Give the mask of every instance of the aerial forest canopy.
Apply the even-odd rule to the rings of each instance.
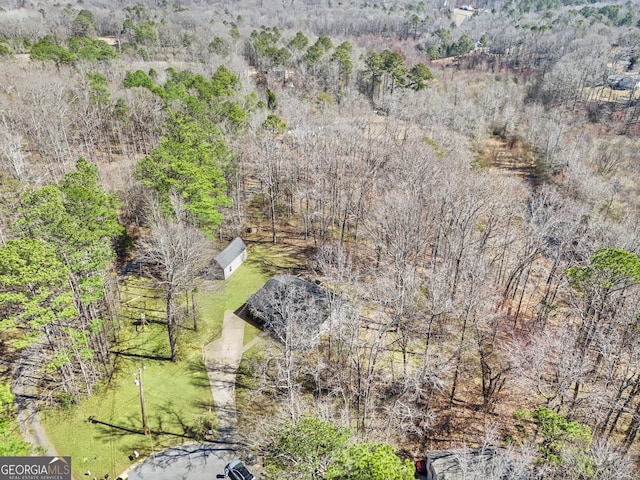
[[[122,365],[127,355],[174,369],[185,363],[206,376],[206,366],[189,358],[219,333],[202,326],[202,306],[230,284],[240,293],[242,285],[211,279],[214,255],[237,235],[261,253],[260,275],[294,273],[327,291],[326,312],[285,293],[278,297],[279,322],[265,322],[260,348],[245,355],[237,380],[247,391],[238,419],[257,436],[247,448],[262,455],[268,475],[313,478],[406,478],[414,468],[394,453],[473,447],[491,451],[493,475],[509,478],[633,478],[638,469],[640,418],[640,235],[640,141],[640,10],[637,3],[545,0],[481,0],[467,4],[428,0],[367,1],[353,0],[84,1],[76,4],[9,0],[0,7],[0,347],[7,364],[0,371],[0,443],[8,454],[29,454],[31,447],[12,433],[15,420],[13,372],[34,354],[38,395],[49,408],[78,409],[132,375]],[[193,438],[209,420],[200,403],[197,429],[184,429]],[[296,448],[306,440],[316,445],[315,456]],[[309,326],[310,313],[327,319]],[[129,294],[133,278],[143,293]],[[246,405],[264,408],[258,416]]]
[[[103,333],[106,327],[100,310],[104,292],[106,274],[116,256],[110,241],[123,232],[117,218],[118,203],[114,194],[106,193],[99,184],[97,167],[80,158],[76,164],[76,170],[65,175],[58,185],[49,185],[23,194],[18,215],[13,226],[15,238],[8,240],[0,250],[1,299],[3,311],[3,328],[15,327],[23,334],[14,345],[20,348],[38,341],[43,332],[51,348],[48,369],[57,376],[62,396],[76,402],[81,395],[90,394],[104,375],[110,374],[112,366],[108,359],[108,348]]]

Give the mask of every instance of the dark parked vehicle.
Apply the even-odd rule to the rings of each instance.
[[[250,472],[241,460],[234,460],[227,465],[224,470],[224,474],[231,480],[255,480],[255,476]]]

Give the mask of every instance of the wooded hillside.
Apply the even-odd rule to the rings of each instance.
[[[305,260],[296,272],[329,290],[331,319],[319,339],[306,338],[304,326],[310,311],[284,296],[279,341],[242,364],[253,395],[292,421],[311,413],[351,428],[359,439],[389,442],[410,452],[489,444],[508,449],[511,463],[523,466],[515,478],[632,478],[636,470],[640,423],[640,241],[639,98],[640,11],[634,3],[593,4],[581,1],[508,0],[455,5],[439,1],[364,2],[359,0],[121,1],[86,0],[76,3],[6,1],[0,10],[0,336],[7,384],[22,347],[40,342],[43,354],[42,389],[52,404],[79,403],[114,373],[111,349],[123,321],[116,294],[117,274],[131,259],[142,263],[162,292],[172,362],[179,360],[178,331],[188,321],[197,329],[193,296],[202,269],[214,252],[235,236],[245,235],[246,241],[279,243]],[[257,438],[254,447],[264,452],[268,438]]]

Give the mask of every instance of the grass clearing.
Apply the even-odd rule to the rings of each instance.
[[[259,418],[278,415],[280,403],[275,398],[268,395],[253,395],[255,381],[253,368],[257,364],[263,364],[266,360],[266,352],[269,347],[261,344],[262,345],[255,345],[244,354],[238,371],[236,393],[236,400],[238,409],[240,413],[238,420],[240,429],[247,428],[252,428],[252,422]]]
[[[243,345],[247,345],[249,343],[255,338],[262,332],[262,330],[255,326],[248,323],[247,323],[244,330]]]
[[[202,358],[202,347],[220,335],[225,310],[238,310],[249,297],[259,289],[271,275],[294,267],[295,263],[288,254],[279,252],[276,246],[258,245],[250,247],[248,260],[226,281],[203,282],[197,291],[198,332],[193,330],[193,325],[187,320],[179,335],[179,361],[175,364],[163,359],[169,356],[168,338],[164,321],[161,293],[156,291],[148,280],[133,276],[121,287],[123,304],[122,315],[122,330],[119,343],[112,350],[117,353],[117,372],[111,382],[99,392],[75,407],[43,413],[43,424],[58,453],[72,456],[74,478],[83,478],[88,469],[97,477],[103,477],[107,472],[112,479],[132,465],[129,456],[135,449],[144,457],[172,445],[193,441],[195,437],[206,430],[205,421],[215,426],[216,421],[213,411],[213,400],[207,375]],[[147,422],[152,434],[142,435],[142,426],[139,391],[134,382],[134,375],[142,365]],[[260,333],[259,329],[247,324],[245,331],[245,343]],[[145,311],[146,326],[133,326]],[[92,416],[97,423],[91,423],[88,418]]]
[[[113,478],[131,464],[128,457],[135,449],[142,455],[149,455],[167,446],[193,440],[199,417],[209,417],[213,404],[207,375],[199,358],[173,364],[167,361],[128,359],[119,362],[119,375],[104,390],[72,409],[47,412],[44,418],[48,433],[58,452],[72,456],[74,476],[79,479],[88,469],[102,477],[107,473]],[[134,382],[134,374],[142,363],[146,367],[142,374],[144,386],[146,417],[150,435],[141,435],[142,425],[139,391]],[[93,417],[98,423],[89,422],[89,417]]]

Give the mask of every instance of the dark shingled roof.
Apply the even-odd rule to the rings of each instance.
[[[248,299],[247,304],[249,311],[254,318],[268,326],[275,315],[279,315],[276,311],[272,302],[278,303],[278,299],[284,294],[291,295],[291,300],[297,304],[301,310],[304,310],[306,305],[314,304],[318,307],[317,314],[319,314],[318,323],[324,322],[328,315],[328,292],[322,287],[316,284],[296,277],[288,274],[281,274],[275,276],[268,280],[264,286]]]
[[[240,237],[236,237],[230,244],[215,257],[215,261],[224,269],[227,267],[247,248],[246,245]]]

